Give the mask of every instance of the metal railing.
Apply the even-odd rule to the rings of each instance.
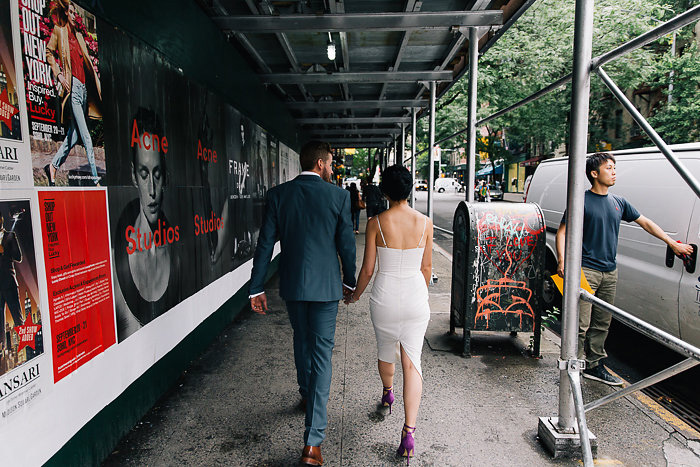
[[[591,59],[593,20],[593,0],[576,0],[573,72],[520,101],[475,122],[470,117],[469,126],[435,142],[432,127],[429,147],[417,153],[413,149],[413,157],[468,131],[471,148],[468,155],[471,167],[476,155],[472,145],[476,127],[536,100],[572,81],[572,99],[570,133],[571,151],[569,162],[567,205],[567,222],[565,262],[564,297],[561,355],[559,362],[560,377],[559,414],[555,429],[560,433],[572,434],[574,421],[578,424],[583,460],[585,467],[594,465],[588,433],[585,412],[698,365],[700,358],[700,350],[681,340],[652,326],[580,289],[583,210],[584,172],[587,142],[591,73],[596,73],[669,161],[687,184],[700,198],[700,183],[680,161],[603,69],[603,65],[700,19],[700,4],[653,29],[600,56]],[[583,404],[580,376],[584,363],[577,359],[578,304],[581,298],[609,311],[622,321],[653,339],[687,356],[686,360],[615,393],[588,404]],[[478,64],[470,52],[470,84],[469,88],[470,110],[476,106],[476,71]],[[474,178],[473,169],[469,172],[470,182]],[[432,203],[429,199],[429,211],[432,215]],[[444,229],[434,227],[441,232],[452,233]],[[435,115],[433,110],[430,115],[433,124]]]

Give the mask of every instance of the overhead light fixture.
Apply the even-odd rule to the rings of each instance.
[[[328,32],[327,54],[329,60],[334,61],[336,57],[336,48],[332,36],[330,32]]]
[[[328,59],[332,61],[335,60],[336,56],[336,47],[334,41],[330,39],[327,45],[327,53]]]

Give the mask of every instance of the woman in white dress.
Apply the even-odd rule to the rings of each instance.
[[[422,389],[421,352],[424,337],[430,317],[427,285],[430,279],[432,268],[432,247],[433,225],[427,217],[408,206],[407,199],[411,192],[412,180],[410,172],[403,166],[395,165],[384,170],[379,188],[391,203],[388,210],[370,219],[367,224],[364,258],[356,289],[346,303],[352,303],[359,299],[373,275],[377,257],[378,267],[370,298],[370,311],[377,341],[379,374],[384,388],[381,403],[390,409],[394,400],[393,381],[396,363],[400,360],[403,370],[403,387],[405,422],[397,455],[407,457],[407,465],[414,452],[414,433]]]

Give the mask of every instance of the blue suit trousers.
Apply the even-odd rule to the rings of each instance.
[[[327,404],[329,396],[332,373],[332,365],[331,360],[335,333],[338,308],[338,301],[321,302],[299,301],[286,301],[290,322],[294,332],[294,355],[300,394],[307,399],[305,424],[304,445],[319,446],[324,439],[327,425]]]

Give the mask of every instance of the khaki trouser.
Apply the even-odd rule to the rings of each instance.
[[[604,346],[612,319],[612,314],[588,302],[580,300],[579,307],[578,359],[586,358],[586,368],[593,368],[598,365],[600,360],[607,357]],[[618,274],[617,269],[610,272],[603,272],[583,267],[582,269],[588,282],[596,297],[610,304],[614,304]]]

